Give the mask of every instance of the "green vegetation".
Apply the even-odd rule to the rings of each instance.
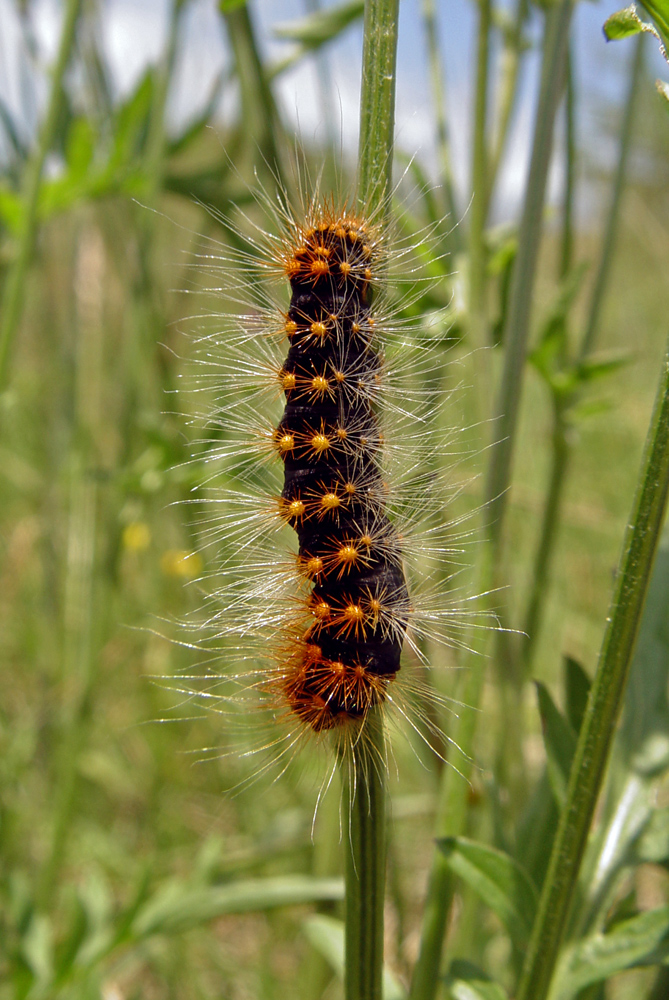
[[[417,303],[443,364],[437,431],[463,427],[447,516],[473,533],[458,585],[504,628],[471,629],[462,650],[427,646],[436,692],[456,705],[436,721],[446,734],[447,766],[412,733],[392,742],[395,766],[387,782],[372,767],[345,823],[340,819],[341,781],[335,776],[314,817],[320,753],[303,752],[275,782],[260,774],[253,726],[174,691],[212,658],[201,638],[202,575],[214,571],[220,550],[203,542],[202,507],[209,455],[190,417],[205,408],[195,392],[174,393],[192,364],[188,358],[206,279],[191,262],[208,238],[243,251],[242,241],[216,220],[260,213],[249,192],[255,167],[264,188],[292,187],[291,136],[275,98],[274,79],[304,57],[326,60],[331,42],[365,13],[367,38],[378,38],[365,58],[359,196],[371,208],[382,202],[391,162],[395,1],[332,3],[279,30],[296,48],[280,65],[264,64],[251,8],[235,0],[218,4],[235,66],[217,82],[201,117],[176,137],[165,126],[189,0],[174,3],[164,55],[121,103],[113,101],[92,25],[94,5],[68,0],[41,125],[30,149],[2,103],[0,118],[10,153],[0,184],[0,642],[4,693],[0,705],[0,1000],[297,997],[371,997],[455,1000],[662,1000],[669,991],[669,536],[658,547],[669,475],[669,385],[665,343],[669,310],[669,119],[644,69],[644,48],[667,39],[667,0],[643,3],[645,23],[629,8],[606,22],[609,38],[638,37],[618,47],[627,103],[608,125],[619,153],[611,176],[600,177],[604,217],[577,220],[575,179],[600,160],[575,140],[583,97],[569,51],[574,25],[572,0],[535,8],[479,0],[473,87],[472,209],[455,230],[445,214],[456,202],[443,56],[436,41],[440,4],[423,2],[441,188],[426,185],[420,159],[412,161],[394,201],[399,232],[434,234],[415,250],[432,278]],[[491,208],[525,65],[532,51],[529,17],[541,26],[541,78],[530,171],[519,218],[512,226],[492,226]],[[303,150],[310,172],[349,183],[354,168],[331,150],[331,121],[327,146]],[[209,126],[222,93],[239,84],[239,120],[216,135]],[[558,209],[545,207],[551,146],[563,160],[564,192]],[[382,881],[384,849],[387,853],[383,969],[381,963]],[[349,927],[344,931],[344,873],[349,897]]]

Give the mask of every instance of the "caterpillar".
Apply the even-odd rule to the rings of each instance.
[[[387,514],[380,456],[382,438],[374,406],[382,370],[372,307],[372,283],[381,259],[378,234],[359,217],[323,209],[298,232],[284,262],[292,293],[285,329],[291,347],[278,376],[287,404],[273,438],[285,469],[279,510],[299,536],[298,568],[312,586],[304,602],[308,618],[305,630],[295,637],[295,647],[280,681],[280,691],[296,716],[317,732],[363,719],[370,707],[383,701],[385,690],[399,669],[409,603],[398,533]]]
[[[364,734],[366,716],[375,706],[394,707],[416,729],[415,698],[444,702],[406,663],[425,660],[424,639],[458,647],[469,617],[451,591],[452,564],[462,550],[463,534],[443,519],[444,487],[441,460],[451,441],[436,441],[429,425],[444,396],[440,380],[442,343],[421,337],[423,319],[411,316],[411,304],[422,295],[421,277],[409,268],[401,285],[388,271],[410,259],[416,241],[393,242],[380,222],[386,206],[370,219],[359,212],[354,201],[314,195],[296,212],[284,191],[274,198],[259,195],[275,224],[267,229],[244,216],[246,249],[239,249],[240,227],[221,217],[239,248],[207,243],[199,257],[200,266],[224,280],[209,290],[218,298],[245,304],[243,313],[216,310],[205,319],[216,327],[198,336],[198,388],[214,392],[213,408],[202,416],[208,431],[197,460],[209,467],[212,492],[203,505],[202,540],[219,558],[204,605],[210,613],[205,622],[222,658],[244,662],[246,668],[187,677],[206,682],[203,696],[211,709],[226,710],[245,693],[274,720],[285,723],[283,736],[261,741],[262,750],[280,744],[291,755],[304,737],[331,738],[342,752]],[[424,729],[436,734],[435,723],[423,712]],[[177,689],[190,697],[194,690],[186,686]]]

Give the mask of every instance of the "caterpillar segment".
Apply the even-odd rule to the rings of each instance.
[[[311,589],[306,604],[307,624],[297,635],[277,681],[284,704],[306,725],[318,733],[363,720],[371,707],[384,702],[388,686],[398,672],[410,606],[402,560],[400,536],[387,515],[384,501],[386,490],[381,466],[382,438],[374,407],[384,363],[376,342],[372,306],[372,281],[381,256],[376,239],[361,221],[351,217],[327,218],[298,235],[293,253],[287,253],[283,264],[293,292],[285,325],[290,350],[277,376],[286,401],[283,415],[273,435],[273,447],[284,463],[284,483],[279,505],[281,516],[298,534],[297,570]]]

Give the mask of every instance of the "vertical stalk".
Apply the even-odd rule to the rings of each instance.
[[[526,677],[531,672],[533,655],[541,626],[551,560],[556,542],[564,487],[566,481],[571,449],[567,436],[566,415],[567,406],[554,401],[552,470],[542,520],[539,542],[535,559],[531,593],[523,626],[523,666]],[[582,361],[593,348],[611,268],[614,247],[617,238],[620,208],[633,132],[634,112],[643,63],[643,39],[640,35],[632,58],[628,90],[620,137],[619,152],[611,198],[588,315],[588,321],[579,350],[579,356]],[[572,223],[574,155],[574,89],[572,68],[569,64],[567,80],[567,154],[564,217],[560,267],[561,277],[565,277],[571,265],[573,228]]]
[[[469,268],[469,298],[470,324],[473,344],[481,346],[485,338],[485,263],[484,232],[487,214],[487,200],[488,154],[486,137],[490,55],[489,50],[492,8],[490,0],[479,0],[479,8],[473,141],[472,146],[472,178],[473,198],[471,212]]]
[[[457,225],[458,215],[453,182],[449,135],[445,100],[446,82],[440,51],[438,25],[434,0],[424,0],[422,5],[433,101],[434,105],[440,178],[444,194],[446,210],[450,217],[452,226],[452,238],[456,251],[460,248],[460,230]]]
[[[528,13],[528,0],[517,0],[513,33],[502,55],[502,62],[500,76],[498,111],[497,117],[498,123],[489,161],[488,182],[486,197],[488,208],[494,189],[495,182],[506,146],[511,122],[517,101],[519,76],[522,55],[523,29]]]
[[[492,449],[488,480],[488,496],[490,504],[491,540],[494,550],[494,564],[498,565],[511,469],[530,324],[533,291],[542,227],[542,217],[546,183],[553,142],[554,122],[563,84],[573,0],[560,0],[559,4],[550,8],[546,14],[541,85],[535,123],[531,161],[519,234],[518,252],[514,268],[510,302],[504,332],[505,357],[501,384],[496,409],[495,442]]]
[[[614,595],[611,602],[601,651],[571,769],[566,801],[556,835],[517,995],[517,1000],[543,1000],[547,996],[577,884],[577,878],[589,830],[601,787],[629,673],[629,668],[665,510],[669,484],[669,343],[663,363],[658,392],[645,447],[644,458],[631,517],[626,531]]]
[[[362,733],[344,761],[348,835],[345,871],[346,895],[345,960],[345,1000],[381,1000],[383,960],[383,912],[386,862],[385,753],[382,715],[377,708],[367,714]],[[399,0],[366,0],[364,25],[358,175],[358,202],[369,216],[377,215],[383,222],[390,206],[394,133],[395,87]]]
[[[523,624],[522,653],[524,680],[530,676],[544,605],[552,555],[557,534],[560,510],[570,455],[570,447],[568,437],[568,430],[562,409],[554,399],[553,413],[552,453],[550,479],[543,514],[539,541],[534,561],[531,591]]]
[[[26,165],[23,181],[22,201],[24,214],[18,240],[17,254],[8,271],[0,305],[0,387],[4,384],[10,351],[22,313],[26,277],[33,251],[37,230],[39,196],[43,169],[46,157],[53,144],[62,102],[64,76],[71,57],[82,0],[67,0],[57,57],[52,73],[51,85],[46,113],[40,129],[37,144]]]
[[[644,39],[643,34],[639,34],[632,57],[631,71],[620,141],[620,149],[600,260],[592,295],[586,328],[581,347],[582,358],[591,352],[595,343],[601,312],[602,304],[609,278],[618,225],[618,220],[630,149],[636,101],[643,64]]]
[[[63,610],[62,684],[65,701],[62,711],[60,745],[56,752],[55,817],[49,854],[40,878],[39,903],[44,908],[51,906],[51,895],[62,860],[73,811],[76,807],[77,776],[80,754],[84,744],[95,676],[94,667],[93,635],[96,627],[95,605],[96,531],[98,492],[95,471],[100,433],[104,327],[103,314],[103,295],[105,268],[104,246],[98,232],[93,228],[83,230],[79,243],[75,286],[77,323],[75,389],[75,417],[69,467],[69,515]]]
[[[333,96],[335,92],[329,62],[327,48],[320,48],[315,55],[315,64],[318,82],[320,108],[325,129],[326,145],[329,149],[334,150],[336,142],[336,133],[333,109]],[[321,0],[304,0],[308,12],[315,13],[321,10]]]
[[[485,647],[487,640],[486,630],[481,630],[470,638],[471,654],[468,658],[461,688],[458,693],[459,713],[451,743],[462,751],[456,769],[448,764],[443,771],[435,830],[435,838],[462,835],[466,828],[469,782],[473,766],[472,755],[486,670]],[[433,1000],[439,988],[441,962],[445,932],[454,894],[455,880],[442,852],[434,851],[424,909],[419,956],[414,969],[410,991],[410,1000]],[[489,560],[492,547],[488,544],[483,547],[479,582],[489,580],[492,574]]]
[[[574,71],[572,52],[568,49],[567,58],[565,106],[565,178],[560,265],[560,276],[563,280],[570,270],[573,256],[573,224],[574,190],[576,159],[576,140],[575,115],[576,109]]]
[[[538,246],[541,227],[541,213],[552,138],[553,124],[561,86],[560,78],[564,62],[571,10],[571,0],[563,1],[547,15],[544,41],[541,90],[535,125],[532,160],[521,229],[519,259],[516,263],[511,308],[518,321],[523,320],[521,298],[531,299],[534,277],[534,255]],[[463,755],[457,771],[451,767],[444,768],[439,814],[435,833],[437,837],[463,835],[467,814],[468,778],[471,771],[479,709],[485,676],[485,649],[489,636],[481,629],[469,639],[472,650],[458,696],[461,707],[453,739]],[[414,972],[410,993],[411,1000],[433,1000],[438,989],[444,934],[453,897],[454,883],[441,852],[434,852],[422,929],[420,953]],[[520,345],[509,343],[520,335],[509,320],[506,332],[507,355],[506,359],[507,379],[519,393],[524,366],[524,357],[529,321],[528,309]],[[493,527],[483,547],[478,581],[480,594],[490,594],[497,571],[501,533],[500,528]],[[490,470],[490,484],[503,483],[502,490],[508,487],[513,440],[516,430],[515,412],[512,420],[507,422],[510,438],[500,452],[501,430]],[[490,598],[484,596],[485,608],[490,606]]]
[[[364,22],[358,173],[358,199],[362,208],[369,214],[388,209],[388,196],[391,189],[394,130],[397,39],[399,0],[366,0]]]
[[[248,5],[244,4],[223,12],[228,35],[233,51],[237,76],[240,83],[243,126],[245,132],[256,141],[264,162],[267,173],[282,182],[282,162],[279,146],[281,127],[279,112],[261,58]]]
[[[380,709],[374,709],[366,715],[364,734],[355,743],[345,764],[346,768],[344,794],[348,809],[348,830],[345,866],[346,898],[345,946],[345,1000],[382,1000],[383,944],[384,927],[383,916],[385,890],[386,858],[385,758],[383,721]]]

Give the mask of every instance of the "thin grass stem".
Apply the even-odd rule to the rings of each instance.
[[[553,124],[561,87],[560,79],[565,57],[571,11],[571,0],[565,0],[547,15],[543,56],[542,85],[535,126],[532,160],[520,239],[528,241],[536,254],[541,230],[541,213],[552,138]],[[444,768],[436,833],[437,837],[462,835],[465,831],[467,814],[468,780],[471,771],[479,709],[483,690],[486,664],[485,655],[489,639],[488,633],[482,629],[471,640],[472,653],[469,657],[458,700],[462,706],[452,739],[463,755],[457,771],[451,767]],[[424,915],[419,956],[414,971],[410,993],[411,1000],[433,1000],[437,993],[445,931],[453,898],[454,881],[440,852],[435,852],[431,869]],[[523,318],[521,295],[531,298],[534,278],[534,259],[521,250],[515,276],[515,300],[511,307],[526,326],[521,344],[507,345],[506,381],[515,385],[519,393],[522,381],[525,347],[529,324],[529,308]],[[496,579],[499,550],[500,530],[493,526],[483,547],[478,579],[479,593],[489,595]],[[505,490],[509,481],[513,438],[516,431],[516,422],[515,418],[507,422],[510,437],[501,453],[499,439],[493,455],[489,483],[503,482]],[[507,325],[507,341],[518,336],[512,325]],[[488,595],[483,602],[488,609],[492,600]]]
[[[381,1000],[383,963],[383,915],[386,862],[386,788],[383,720],[380,710],[374,709],[366,716],[363,732],[344,761],[345,802],[347,806],[347,844],[345,874],[346,896],[345,952],[345,1000]],[[364,24],[358,172],[358,199],[362,210],[371,215],[388,212],[390,200],[394,135],[395,89],[399,0],[366,0]]]
[[[628,677],[630,664],[665,511],[669,484],[669,343],[663,362],[658,392],[646,442],[644,457],[631,517],[625,535],[614,594],[611,602],[601,651],[572,765],[565,804],[556,835],[517,995],[517,1000],[545,1000],[550,987],[566,924],[577,887],[577,879],[590,827],[601,788]]]
[[[643,67],[644,35],[640,33],[636,40],[631,62],[631,71],[620,139],[619,154],[600,258],[589,308],[588,319],[580,350],[580,358],[585,358],[594,348],[601,318],[602,306],[610,275],[611,267],[616,241],[620,208],[624,187],[634,122],[635,109]]]
[[[573,58],[570,48],[567,55],[565,102],[565,158],[564,162],[565,178],[559,276],[564,280],[571,268],[573,256],[573,221],[576,163],[576,100]]]
[[[346,849],[345,875],[346,891],[345,953],[345,1000],[381,1000],[382,994],[385,876],[386,862],[386,817],[385,758],[383,721],[380,709],[374,709],[367,714],[364,736],[356,741],[345,764],[344,794],[348,809],[348,829],[345,833]]]
[[[72,54],[82,0],[67,0],[56,61],[53,68],[47,110],[39,132],[37,145],[29,159],[24,172],[22,198],[24,212],[16,256],[8,270],[0,305],[0,388],[5,384],[9,356],[21,317],[25,295],[25,286],[28,270],[34,247],[38,223],[38,207],[44,163],[54,141],[62,104],[64,76]]]
[[[486,203],[488,208],[494,191],[495,183],[507,144],[510,126],[517,103],[519,88],[520,69],[524,47],[523,30],[528,13],[528,0],[517,0],[513,29],[511,37],[503,52],[500,76],[498,112],[496,116],[498,123],[489,160],[488,183],[486,194]]]
[[[485,258],[484,233],[487,215],[487,188],[488,166],[487,128],[491,22],[492,12],[491,0],[480,0],[478,28],[473,142],[472,147],[472,178],[473,198],[471,212],[469,270],[470,327],[473,343],[480,347],[485,341]]]
[[[446,210],[453,224],[452,235],[453,246],[456,251],[460,249],[460,229],[455,223],[459,220],[454,188],[448,124],[446,109],[446,79],[441,54],[435,0],[423,0],[422,10],[427,48],[433,104],[434,108],[440,181],[443,191]]]
[[[525,676],[530,675],[545,606],[550,567],[558,534],[562,501],[572,449],[569,441],[567,406],[554,399],[551,470],[534,565],[531,590],[523,626],[523,664]],[[633,132],[634,111],[643,67],[643,39],[639,36],[632,59],[627,97],[620,137],[619,152],[609,209],[589,308],[587,324],[579,350],[582,361],[593,348],[610,273],[618,231],[620,208]],[[565,277],[571,266],[573,235],[572,228],[574,151],[574,87],[570,65],[567,80],[566,108],[567,112],[567,143],[565,201],[560,267],[561,277]]]
[[[490,506],[491,539],[495,552],[494,564],[498,565],[508,493],[530,325],[533,292],[542,227],[543,208],[547,176],[552,152],[555,117],[563,85],[573,0],[562,0],[559,4],[550,8],[546,15],[541,82],[534,132],[531,161],[518,240],[518,253],[514,268],[510,301],[503,339],[505,347],[504,366],[496,409],[495,442],[492,449],[488,479],[488,495]]]
[[[391,188],[394,129],[397,41],[399,0],[367,0],[365,6],[364,25],[358,173],[358,199],[366,213],[372,213],[387,202],[387,196]]]

